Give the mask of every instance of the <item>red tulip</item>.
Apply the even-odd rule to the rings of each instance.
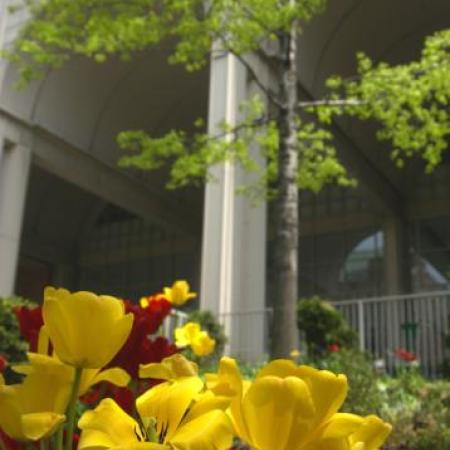
[[[171,305],[164,297],[158,296],[146,298],[145,307],[134,304],[129,301],[125,301],[125,310],[134,314],[134,320],[132,330],[126,342],[122,348],[110,363],[108,367],[121,367],[128,372],[133,379],[138,379],[139,365],[151,362],[160,362],[163,358],[174,354],[178,349],[164,338],[158,337],[153,341],[149,339],[149,335],[155,333],[164,319],[171,312]]]
[[[3,444],[2,449],[3,447],[7,450],[21,450],[25,446],[21,443],[11,438],[0,428],[0,442]]]
[[[333,353],[335,352],[339,352],[340,350],[340,348],[338,344],[336,343],[331,343],[333,344],[329,344],[327,348],[329,352]]]
[[[25,306],[21,306],[14,309],[19,324],[20,332],[23,338],[28,341],[30,347],[30,351],[35,352],[37,351],[38,339],[40,328],[43,326],[42,309],[40,306],[32,308],[29,308]]]
[[[1,354],[0,355],[0,373],[3,373],[5,370],[8,364],[8,362],[5,356]]]
[[[411,362],[416,360],[417,358],[415,354],[415,353],[407,351],[406,349],[401,348],[397,348],[394,352],[395,356],[399,359],[406,362]]]

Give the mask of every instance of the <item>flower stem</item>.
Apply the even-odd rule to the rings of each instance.
[[[58,429],[55,436],[55,443],[54,441],[55,446],[55,450],[63,450],[63,442],[64,428],[64,424],[63,423]]]
[[[42,450],[48,450],[48,443],[46,439],[41,439],[39,442],[39,449]]]
[[[66,433],[65,450],[72,450],[72,445],[74,428],[75,424],[76,407],[78,398],[78,394],[81,380],[81,377],[83,369],[80,367],[75,367],[75,375],[72,387],[71,395],[69,403],[67,410],[67,426]]]

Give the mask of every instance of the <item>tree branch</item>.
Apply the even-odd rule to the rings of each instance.
[[[243,56],[232,52],[235,57],[243,64],[247,71],[250,77],[257,85],[267,96],[270,102],[274,104],[277,108],[282,109],[284,108],[284,104],[279,100],[274,92],[260,80],[254,69],[249,62],[245,60]]]
[[[232,47],[228,45],[226,38],[221,34],[218,35],[222,43],[223,48],[233,54],[242,64],[246,69],[250,77],[264,93],[272,104],[274,104],[278,109],[283,109],[284,107],[283,103],[277,98],[275,93],[267,86],[261,81],[256,72],[249,62],[238,52],[234,51]]]
[[[354,99],[321,99],[323,100],[318,100],[300,101],[297,106],[300,109],[315,108],[325,106],[343,107],[354,106],[360,106],[366,104],[366,102],[360,100]]]

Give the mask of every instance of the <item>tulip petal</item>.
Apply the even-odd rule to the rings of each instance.
[[[130,444],[137,443],[144,440],[138,423],[118,406],[114,400],[107,398],[102,400],[98,406],[93,410],[85,412],[78,422],[78,426],[82,431],[79,448],[84,448],[96,446],[104,448],[123,446]]]
[[[65,420],[65,415],[48,412],[40,412],[36,413],[32,413],[21,415],[21,423],[24,436],[28,439],[35,441],[52,435]]]
[[[166,366],[162,364],[158,363],[148,363],[150,364],[140,365],[139,368],[139,378],[150,378],[162,380],[168,380],[172,379],[172,371]]]
[[[60,360],[69,364],[73,361],[76,360],[71,343],[75,342],[75,333],[73,325],[73,321],[68,313],[56,298],[51,297],[45,299],[42,311],[45,325],[55,351]],[[44,292],[44,297],[48,291],[49,293],[49,288],[46,288]]]
[[[24,439],[20,419],[22,413],[22,409],[18,397],[19,385],[8,385],[0,384],[0,428],[10,437],[14,439]]]
[[[222,357],[220,361],[219,370],[217,374],[207,374],[205,376],[207,388],[212,391],[217,395],[224,395],[233,396],[242,394],[242,381],[240,372],[235,360],[232,358],[226,357]]]
[[[125,342],[131,330],[133,319],[133,314],[124,314],[124,306],[122,301],[110,296],[98,296],[89,292],[82,291],[71,294],[67,291],[62,289],[47,288],[44,293],[43,319],[55,351],[60,360],[67,364],[79,367],[97,369],[102,367],[109,363]]]
[[[321,438],[326,439],[333,439],[347,437],[356,431],[360,428],[364,421],[362,417],[352,414],[346,413],[335,413],[331,418],[325,426],[321,432]]]
[[[203,387],[203,383],[199,377],[188,377],[176,380],[173,383],[167,382],[155,386],[139,397],[136,401],[137,410],[142,418],[155,418],[157,423],[157,433],[164,438],[164,442],[170,442],[192,402]]]
[[[357,447],[357,443],[364,443],[363,450],[377,450],[383,443],[392,430],[392,426],[389,424],[384,422],[376,416],[372,415],[365,418],[364,422],[358,430],[350,436],[350,441],[352,445],[352,449]]]
[[[215,396],[211,391],[207,391],[198,395],[195,402],[191,408],[190,408],[185,420],[188,421],[195,419],[200,416],[213,410],[221,410],[225,411],[230,405],[231,400],[229,397],[221,396]]]
[[[275,376],[283,378],[290,376],[297,376],[297,367],[295,363],[291,360],[283,359],[278,359],[270,362],[265,366],[258,372],[257,377],[258,378],[266,376]]]
[[[214,410],[182,425],[177,431],[170,441],[171,447],[175,450],[225,450],[230,448],[232,444],[233,432],[231,424],[226,414],[222,411]]]
[[[144,365],[140,365],[140,378],[150,378],[168,380],[184,377],[195,376],[198,374],[198,366],[193,362],[188,360],[187,358],[180,354],[177,353],[165,358],[159,363],[151,363]]]
[[[130,376],[125,370],[118,367],[107,369],[98,372],[91,382],[91,386],[101,382],[105,381],[117,386],[122,387],[127,386],[130,381]]]
[[[292,440],[291,433],[294,433],[300,437],[306,434],[309,429],[310,418],[314,415],[314,408],[308,387],[304,381],[298,378],[290,377],[284,379],[272,376],[266,376],[256,380],[249,388],[242,402],[242,409],[249,435],[251,440],[250,444],[260,450],[292,449],[286,444]],[[295,427],[292,425],[295,420]]]
[[[307,383],[313,399],[316,410],[315,417],[315,424],[317,425],[327,420],[340,409],[343,403],[347,394],[348,388],[347,379],[345,375],[337,374],[324,370],[320,370],[307,366],[301,366],[297,368],[297,375]]]

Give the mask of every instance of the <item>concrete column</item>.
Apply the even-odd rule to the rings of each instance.
[[[14,293],[17,266],[24,209],[31,159],[31,152],[29,148],[21,145],[14,145],[6,146],[3,138],[0,143],[1,152],[0,165],[0,296],[7,296]]]
[[[225,352],[249,360],[256,360],[261,357],[265,350],[266,325],[265,302],[266,228],[266,206],[264,201],[257,207],[251,205],[248,198],[236,194],[236,188],[250,181],[248,175],[228,162],[211,169],[212,174],[217,181],[208,183],[205,192],[201,286],[201,308],[213,311],[223,322],[229,341]],[[239,104],[246,98],[251,87],[247,85],[245,68],[231,55],[223,53],[212,58],[211,67],[209,117],[209,132],[213,135],[218,132],[218,124],[224,120],[231,124],[238,122]]]
[[[386,293],[392,295],[409,293],[411,289],[411,269],[410,264],[407,222],[397,217],[390,217],[385,221],[384,228],[384,259],[385,277]]]

